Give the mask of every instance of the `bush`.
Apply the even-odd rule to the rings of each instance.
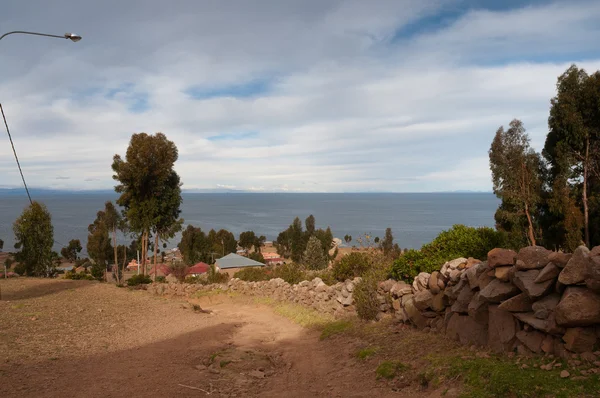
[[[373,273],[367,275],[354,287],[353,296],[355,303],[357,314],[362,320],[374,320],[379,312],[379,301],[377,297],[377,287],[379,278]]]
[[[307,275],[304,271],[299,265],[293,263],[291,264],[286,264],[277,266],[269,273],[270,279],[279,278],[290,284],[296,284],[302,281],[307,279]]]
[[[65,273],[64,278],[64,279],[75,280],[95,280],[95,278],[91,275],[87,273],[77,273],[74,271],[69,271]]]
[[[105,267],[99,264],[93,264],[91,268],[91,274],[95,279],[100,281],[104,280],[105,271]]]
[[[148,284],[152,283],[152,279],[149,275],[145,275],[139,274],[138,275],[134,275],[130,278],[127,281],[127,285],[130,286],[135,286],[144,284]]]
[[[496,247],[502,247],[506,245],[505,234],[486,227],[479,228],[467,227],[463,225],[454,225],[451,229],[442,232],[431,242],[422,246],[421,251],[408,250],[393,263],[391,273],[394,278],[411,282],[413,278],[421,272],[432,272],[440,269],[445,262],[461,257],[473,257],[481,260],[485,260],[489,251]]]
[[[25,275],[26,271],[26,268],[24,264],[20,263],[19,263],[14,266],[14,272],[21,276]]]
[[[370,268],[371,264],[369,260],[369,256],[365,253],[353,252],[343,257],[333,265],[333,277],[338,281],[344,281],[347,279],[353,279],[354,277],[361,276],[367,272]]]
[[[168,267],[170,274],[172,274],[179,282],[183,282],[186,278],[187,273],[189,269],[189,267],[183,263],[181,262],[177,262],[179,263],[174,263]]]
[[[157,276],[156,278],[156,282],[159,283],[166,283],[166,277],[164,276]]]
[[[261,267],[249,267],[236,272],[233,276],[234,278],[238,278],[244,281],[251,282],[265,281],[270,279],[270,278],[265,269]]]
[[[207,284],[220,284],[227,283],[229,279],[229,274],[225,273],[218,273],[214,264],[212,264],[208,272],[207,279],[206,277]]]

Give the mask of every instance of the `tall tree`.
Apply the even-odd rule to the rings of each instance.
[[[309,269],[314,270],[320,270],[326,268],[328,263],[328,259],[323,250],[321,242],[316,236],[311,236],[309,240],[305,251],[302,257],[302,261]]]
[[[194,227],[189,224],[182,234],[181,240],[178,247],[183,257],[184,261],[187,265],[193,265],[201,261],[206,263],[210,263],[210,255],[212,246],[210,241],[204,232],[199,228]]]
[[[315,218],[312,214],[308,216],[305,221],[306,232],[307,232],[309,236],[312,236],[314,234],[315,230]]]
[[[511,121],[507,131],[501,126],[497,131],[489,151],[490,168],[492,172],[493,188],[495,194],[502,199],[503,208],[507,211],[512,210],[518,216],[526,217],[528,229],[527,237],[530,245],[536,245],[535,227],[537,207],[541,200],[542,180],[540,173],[542,162],[539,154],[530,147],[530,140],[521,121],[515,119]]]
[[[105,204],[104,215],[104,222],[106,226],[112,234],[112,246],[114,253],[114,265],[117,269],[115,273],[116,283],[120,285],[120,272],[118,271],[118,254],[117,233],[117,229],[119,228],[121,221],[121,216],[111,201],[107,201]]]
[[[388,227],[385,232],[385,234],[384,238],[381,242],[380,246],[385,256],[391,256],[394,250],[394,239],[391,228]]]
[[[88,226],[88,239],[86,247],[89,256],[94,262],[92,269],[92,276],[99,280],[104,279],[106,269],[110,261],[111,256],[113,253],[113,247],[111,243],[110,233],[111,229],[110,218],[106,211],[110,202],[105,203],[105,209],[98,212],[96,218],[93,223]]]
[[[64,247],[61,250],[61,256],[70,262],[74,262],[77,260],[78,254],[79,253],[81,252],[82,248],[81,244],[79,239],[72,239],[71,241],[70,239],[68,246]]]
[[[296,262],[300,262],[304,251],[306,246],[306,240],[304,240],[302,225],[300,218],[296,217],[290,227],[289,232],[289,236],[291,244],[291,257],[292,261]]]
[[[179,177],[174,170],[174,165],[178,157],[177,147],[161,133],[150,135],[143,133],[133,134],[124,160],[118,154],[114,156],[112,167],[114,173],[113,178],[120,183],[115,186],[115,191],[121,195],[116,202],[124,208],[126,217],[132,230],[141,234],[142,238],[142,264],[146,265],[146,259],[148,248],[148,242],[151,231],[160,233],[162,228],[178,217],[178,205],[181,201]]]
[[[250,251],[254,246],[257,240],[257,238],[256,234],[252,231],[246,231],[241,233],[240,234],[238,244],[239,246],[247,251]]]
[[[589,222],[590,215],[589,200],[590,177],[598,174],[597,159],[600,154],[600,71],[590,76],[584,70],[572,65],[565,73],[558,78],[557,87],[557,95],[552,99],[549,120],[549,130],[544,149],[544,154],[548,160],[551,168],[551,183],[552,187],[557,179],[581,188],[578,189],[583,209],[584,237],[586,245],[591,246]]]
[[[54,268],[52,247],[54,242],[51,216],[45,205],[34,200],[23,212],[19,218],[13,223],[13,231],[15,235],[15,248],[21,250],[15,254],[16,261],[20,263],[28,276],[51,276],[54,272]]]

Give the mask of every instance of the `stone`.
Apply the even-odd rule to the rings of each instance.
[[[473,318],[476,322],[481,323],[487,324],[489,316],[488,313],[488,307],[489,303],[480,296],[480,292],[476,292],[470,302],[468,306],[468,315]]]
[[[165,279],[167,283],[176,283],[178,282],[177,278],[172,274],[168,274]]]
[[[533,302],[532,309],[534,312],[534,316],[540,319],[547,319],[550,313],[553,312],[556,307],[560,301],[560,295],[555,293],[542,298],[534,303]]]
[[[517,256],[517,260],[521,260],[522,263],[517,264],[517,269],[522,270],[539,269],[543,268],[548,264],[549,260],[548,258],[551,253],[552,252],[540,246],[530,246],[521,249]]]
[[[420,312],[415,305],[413,297],[409,298],[404,305],[404,310],[407,315],[409,320],[419,329],[424,329],[427,325],[427,320]],[[406,296],[403,296],[403,300]]]
[[[411,294],[412,292],[412,287],[404,282],[399,281],[401,282],[397,282],[391,287],[390,292],[390,294],[394,297],[401,297],[405,295],[406,294]]]
[[[542,342],[541,347],[542,352],[546,353],[547,354],[552,354],[554,351],[554,338],[550,335],[546,334]]]
[[[326,292],[328,288],[328,287],[321,279],[321,281],[317,283],[315,287],[315,291],[319,293],[324,292]]]
[[[505,282],[509,282],[510,280],[509,275],[509,271],[514,267],[512,266],[503,266],[495,268],[495,272],[494,276],[501,281]]]
[[[468,316],[456,314],[450,318],[446,330],[446,335],[452,339],[460,341],[464,345],[472,345],[483,346],[487,345],[488,335],[488,330],[487,326],[477,322]]]
[[[473,289],[477,288],[478,286],[477,280],[479,275],[477,272],[477,266],[475,266],[470,268],[465,272],[470,288]]]
[[[413,290],[416,292],[424,290],[427,290],[428,286],[428,282],[430,277],[430,274],[425,272],[421,272],[415,278],[413,282]]]
[[[455,269],[449,271],[449,275],[450,281],[454,282],[458,282],[462,274],[462,271],[457,269]]]
[[[438,278],[438,287],[440,291],[443,291],[445,289],[446,285],[445,280],[444,282],[443,278]],[[441,277],[441,274],[440,275]]]
[[[445,289],[444,293],[448,298],[452,300],[456,300],[461,291],[466,287],[468,288],[468,282],[465,280],[460,280],[457,284],[453,286],[449,286],[449,287]]]
[[[590,260],[588,264],[588,271],[586,279],[586,286],[591,290],[596,293],[600,293],[600,255],[590,257]],[[599,245],[596,248],[600,247]]]
[[[563,378],[567,378],[571,375],[570,374],[567,370],[562,370],[560,373],[560,377]]]
[[[598,246],[593,247],[589,254],[591,257],[596,256],[600,256],[600,245]]]
[[[519,323],[509,312],[502,310],[496,305],[492,305],[490,304],[488,308],[488,343],[493,352],[508,352],[512,350],[516,339],[516,334],[519,330]]]
[[[565,285],[572,285],[584,282],[588,273],[589,267],[589,249],[584,246],[580,246],[574,251],[573,255],[567,264],[560,273],[558,280],[561,283]]]
[[[516,336],[518,340],[522,342],[528,349],[535,353],[538,353],[542,352],[542,343],[544,339],[544,334],[537,331],[532,331],[526,332],[528,331],[521,331],[517,332]]]
[[[549,254],[548,260],[556,265],[561,268],[565,267],[572,256],[573,255],[569,253],[557,252],[553,252]]]
[[[487,257],[488,266],[491,268],[496,268],[502,266],[510,266],[514,265],[515,260],[517,256],[516,252],[512,250],[496,248],[488,252]]]
[[[554,312],[556,317],[556,321],[558,325],[569,327],[588,326],[600,323],[600,295],[582,287],[572,287],[567,287],[561,299]]]
[[[558,266],[551,262],[549,262],[540,272],[538,276],[535,281],[535,283],[541,283],[550,280],[554,280],[560,274],[561,270]]]
[[[388,280],[380,282],[378,286],[384,293],[389,293],[391,289],[395,284],[396,283],[394,280],[388,279]],[[351,292],[353,290],[348,289],[348,291],[350,291]],[[354,285],[352,288],[353,289]]]
[[[557,325],[553,313],[547,318],[549,319],[544,320],[536,318],[533,313],[513,313],[513,316],[521,321],[526,324],[529,325],[535,329],[551,334],[556,335],[560,335],[564,333],[565,329]]]
[[[525,293],[521,293],[505,301],[500,304],[499,308],[506,311],[515,312],[528,312],[532,311],[533,300],[528,297]]]
[[[443,312],[448,305],[448,301],[447,298],[443,292],[440,292],[432,298],[431,305],[431,307],[434,311],[439,312]]]
[[[265,373],[259,370],[252,370],[248,375],[254,378],[256,378],[261,379],[265,377]]]
[[[345,286],[346,291],[350,293],[352,293],[355,286],[353,282],[347,282]]]
[[[337,301],[344,306],[349,306],[353,304],[353,294],[349,292],[345,298],[343,295],[338,295],[337,297]]]
[[[440,289],[438,285],[438,278],[439,272],[437,271],[433,271],[435,272],[432,272],[428,282],[428,286],[430,291],[434,295],[438,294],[440,291]]]
[[[461,265],[466,265],[468,262],[469,261],[465,258],[457,258],[446,263],[448,268],[452,270],[455,269],[459,269]]]
[[[593,353],[589,351],[588,351],[581,353],[580,358],[585,361],[593,363],[594,362],[597,360],[597,356]],[[600,366],[600,363],[599,364]]]
[[[405,306],[407,301],[413,299],[414,295],[412,294],[407,294],[402,296],[401,301],[403,307]]]
[[[592,328],[584,328],[579,327],[575,328],[568,328],[563,338],[564,343],[565,341],[565,348],[570,351],[578,353],[588,352],[593,351],[597,338],[595,332]]]
[[[432,302],[433,296],[432,292],[429,290],[418,291],[414,296],[414,303],[415,307],[421,311],[422,311],[430,307]]]
[[[482,263],[482,261],[478,259],[472,258],[474,257],[469,257],[467,260],[465,267],[466,268],[468,269],[478,264]]]
[[[511,283],[503,282],[497,279],[493,279],[486,287],[481,290],[481,297],[488,301],[495,303],[499,303],[512,297],[519,293],[519,289]]]
[[[540,270],[529,270],[527,271],[517,271],[514,273],[513,282],[519,289],[532,299],[536,299],[544,296],[549,293],[554,285],[554,281],[550,280],[540,283],[535,283],[536,278],[539,276]]]
[[[401,306],[401,300],[399,299],[393,299],[392,302],[392,307],[396,313],[397,312],[400,311],[402,307]]]
[[[495,278],[492,276],[486,274],[488,273],[485,272],[483,273],[482,273],[478,279],[478,285],[480,290],[482,290],[490,284]]]
[[[459,294],[456,300],[450,309],[454,312],[461,313],[467,313],[469,304],[474,295],[474,293],[466,284]]]

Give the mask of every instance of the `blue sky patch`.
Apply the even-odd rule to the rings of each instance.
[[[257,79],[245,83],[235,84],[217,87],[204,87],[198,86],[187,89],[185,93],[195,99],[201,100],[221,97],[248,98],[259,96],[268,92],[270,88],[270,81],[266,79]]]

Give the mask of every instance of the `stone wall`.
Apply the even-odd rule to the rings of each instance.
[[[389,287],[397,317],[424,330],[440,332],[464,344],[486,346],[498,352],[516,351],[523,354],[533,353],[547,353],[566,358],[570,352],[579,353],[597,351],[600,337],[600,246],[591,251],[582,246],[572,254],[552,252],[540,246],[522,248],[519,253],[504,249],[494,249],[488,253],[488,261],[482,262],[472,259],[460,258],[446,263],[439,272],[418,274],[410,293],[403,282],[394,283]]]

